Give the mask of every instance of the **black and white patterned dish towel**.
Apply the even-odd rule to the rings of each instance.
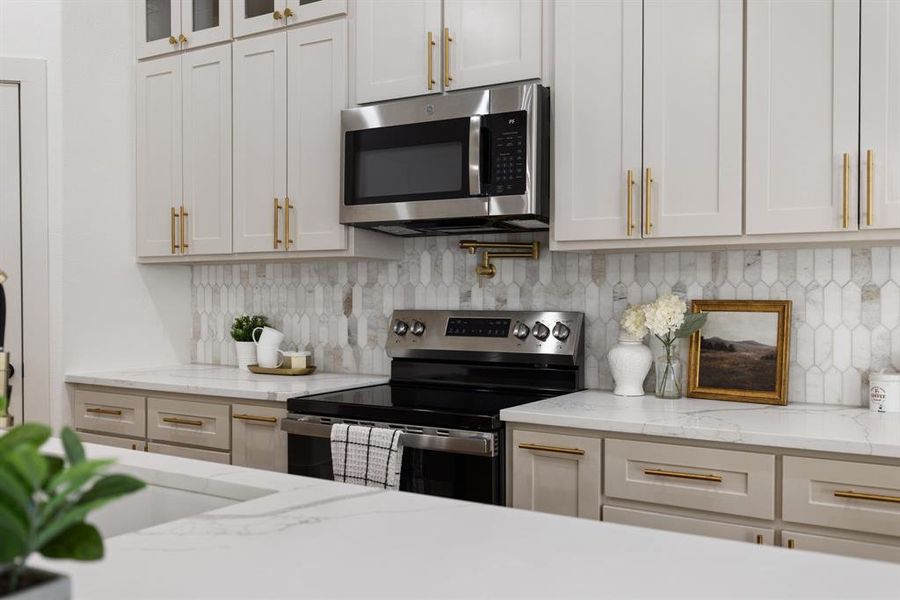
[[[394,490],[399,489],[403,447],[401,443],[401,431],[392,429],[342,424],[334,424],[330,434],[334,481]]]

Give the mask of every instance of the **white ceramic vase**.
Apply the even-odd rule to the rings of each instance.
[[[649,347],[642,343],[642,339],[636,339],[623,331],[619,335],[618,344],[609,351],[608,358],[611,372],[615,382],[614,394],[622,396],[644,396],[643,383],[653,363],[653,356]]]
[[[251,341],[249,342],[235,341],[236,355],[239,368],[246,370],[249,365],[257,363],[257,351],[256,344]]]

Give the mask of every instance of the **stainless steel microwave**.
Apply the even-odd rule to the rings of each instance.
[[[341,222],[400,236],[546,230],[548,226],[550,177],[549,89],[535,82],[431,97],[415,98],[342,111],[342,153]]]

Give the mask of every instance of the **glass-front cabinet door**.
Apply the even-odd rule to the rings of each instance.
[[[347,12],[347,0],[286,0],[286,8],[287,16],[286,21],[288,25],[315,20],[323,18],[346,14]]]
[[[235,38],[255,33],[269,31],[283,27],[286,22],[285,18],[286,0],[233,0],[233,12],[234,32]]]
[[[182,49],[194,48],[228,40],[231,35],[231,2],[227,0],[181,0],[181,24],[182,30],[180,38]]]
[[[231,38],[231,0],[139,0],[135,6],[136,28],[136,54],[138,59],[156,56],[225,41]]]

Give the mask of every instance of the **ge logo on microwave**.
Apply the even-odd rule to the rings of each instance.
[[[433,104],[426,104],[425,109],[426,113],[431,114],[435,113],[434,112],[435,108]]]

